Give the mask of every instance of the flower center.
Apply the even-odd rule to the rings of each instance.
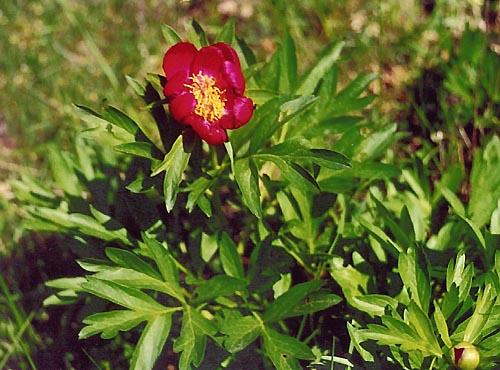
[[[215,79],[211,76],[204,75],[200,70],[197,75],[193,74],[189,79],[193,82],[190,84],[185,84],[197,102],[194,113],[202,117],[207,121],[212,122],[219,119],[223,116],[226,98],[221,97],[226,90],[220,90],[215,84]]]

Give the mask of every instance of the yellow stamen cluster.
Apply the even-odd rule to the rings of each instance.
[[[202,117],[207,121],[212,122],[220,119],[223,115],[226,101],[222,96],[226,90],[220,90],[215,84],[215,79],[211,76],[204,75],[200,70],[197,75],[193,74],[190,79],[193,83],[184,85],[186,86],[194,97],[197,103],[195,108],[194,113]]]

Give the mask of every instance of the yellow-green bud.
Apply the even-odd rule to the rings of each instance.
[[[453,347],[453,358],[454,364],[457,369],[464,370],[474,370],[478,367],[480,360],[480,355],[478,351],[475,346],[468,342],[462,342]]]

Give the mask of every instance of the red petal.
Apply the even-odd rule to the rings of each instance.
[[[212,46],[207,46],[199,50],[194,59],[191,67],[191,71],[196,74],[200,71],[204,74],[210,75],[217,80],[220,78],[220,74],[222,70],[222,66],[224,62],[223,55],[219,49]]]
[[[173,77],[177,73],[181,71],[189,74],[191,64],[195,57],[197,51],[194,45],[185,41],[180,43],[176,44],[166,51],[163,61],[163,68],[166,74],[167,80]]]
[[[242,126],[248,122],[251,118],[253,114],[254,109],[253,102],[250,98],[244,97],[237,97],[233,103],[233,111],[235,119],[234,126],[233,128],[237,128]]]
[[[245,88],[245,80],[241,71],[241,68],[232,62],[226,61],[223,65],[224,77],[228,80],[235,91],[238,95],[243,95]]]
[[[215,123],[211,123],[205,120],[201,117],[195,115],[191,115],[186,118],[185,122],[190,125],[197,134],[206,142],[211,145],[219,145],[224,143],[227,139],[227,133],[219,125]]]
[[[234,63],[237,67],[237,68],[241,69],[239,58],[235,50],[229,45],[226,43],[220,42],[213,45],[213,46],[219,49],[223,54],[225,60]]]
[[[167,81],[166,85],[164,87],[164,94],[166,98],[170,100],[174,98],[178,95],[182,93],[187,91],[186,84],[189,84],[189,77],[187,73],[181,72],[177,72],[171,79]]]
[[[183,94],[179,95],[173,99],[170,103],[170,112],[173,118],[177,121],[182,122],[184,118],[193,112],[196,106],[196,102],[192,94],[188,93]]]

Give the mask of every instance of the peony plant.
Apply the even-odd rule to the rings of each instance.
[[[81,275],[46,282],[57,291],[45,300],[45,306],[73,304],[85,314],[79,336],[82,341],[99,334],[104,339],[118,338],[134,350],[123,351],[131,369],[176,368],[246,368],[287,370],[304,368],[415,369],[477,369],[481,350],[481,369],[495,369],[498,352],[500,254],[495,235],[477,227],[459,200],[445,185],[431,189],[421,175],[421,162],[403,170],[382,160],[385,153],[405,136],[394,123],[380,122],[363,113],[376,98],[366,90],[379,76],[360,72],[351,82],[340,73],[344,42],[329,44],[305,73],[300,75],[292,36],[286,35],[268,62],[258,62],[250,47],[235,35],[234,23],[228,22],[212,41],[195,21],[186,26],[187,42],[168,26],[162,28],[167,46],[163,61],[163,74],[149,74],[143,84],[128,76],[127,81],[151,113],[127,112],[105,104],[97,111],[80,105],[75,108],[86,127],[76,141],[76,154],[51,150],[49,157],[55,183],[50,186],[30,179],[17,184],[17,196],[24,201],[29,228],[69,234]],[[440,233],[428,239],[431,229],[430,204],[437,201],[450,203],[450,212]],[[475,174],[494,167],[500,142],[493,137],[471,171]],[[474,254],[455,249],[455,259],[438,248],[445,243],[477,247]]]

